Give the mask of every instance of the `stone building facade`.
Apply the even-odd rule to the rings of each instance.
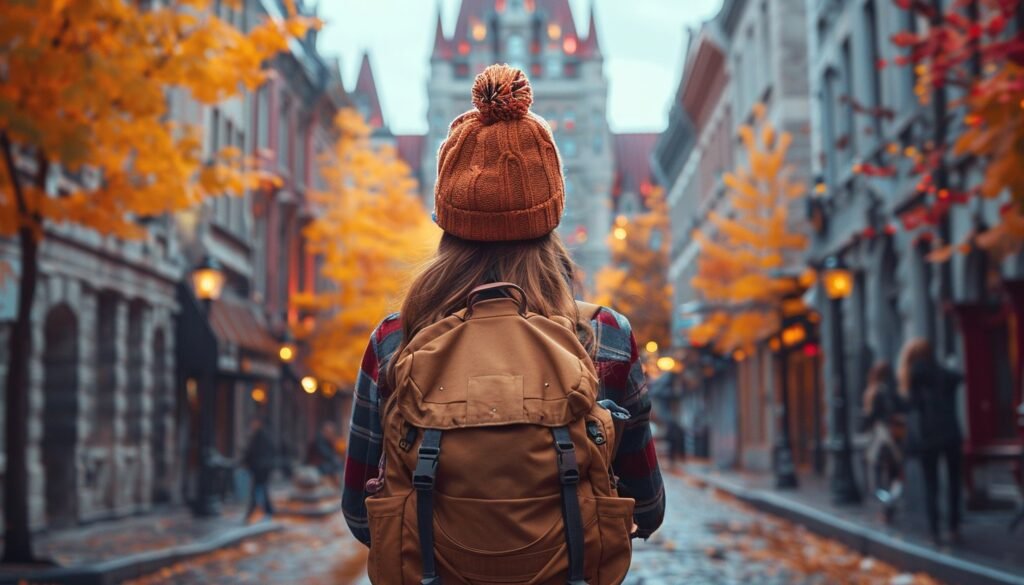
[[[690,283],[697,272],[699,246],[692,238],[695,229],[713,237],[715,228],[706,220],[711,212],[726,216],[731,212],[722,175],[747,162],[737,133],[741,125],[752,123],[755,104],[765,105],[765,118],[776,128],[794,136],[787,160],[798,172],[797,180],[804,180],[810,164],[806,29],[803,0],[726,0],[718,14],[692,33],[687,49],[683,74],[672,105],[669,124],[655,148],[654,159],[656,173],[666,186],[673,235],[669,277],[674,287],[673,342],[678,347],[688,347],[687,330],[700,321],[708,309]],[[784,386],[799,398],[813,391],[812,376],[787,376],[789,384],[782,386],[779,359],[795,360],[797,371],[814,368],[795,355],[777,355],[766,341],[732,368],[709,368],[708,379],[696,385],[684,411],[689,428],[709,426],[712,435],[710,456],[720,465],[764,469],[770,466],[778,396]],[[796,206],[789,212],[795,229],[802,220],[802,207]],[[793,271],[802,266],[802,257],[790,258]]]
[[[296,456],[318,421],[328,413],[341,413],[345,396],[308,395],[297,388],[297,372],[279,362],[277,352],[286,325],[299,326],[302,317],[289,299],[318,286],[315,259],[303,249],[301,227],[316,211],[306,203],[304,192],[317,180],[314,161],[333,143],[332,114],[348,103],[336,69],[318,55],[313,34],[269,65],[279,70],[273,81],[259,91],[213,107],[202,107],[174,91],[168,92],[169,115],[178,121],[202,127],[208,154],[230,144],[263,158],[267,168],[283,178],[282,189],[208,201],[198,209],[177,216],[147,219],[145,238],[125,242],[70,225],[50,225],[40,251],[40,280],[34,307],[29,369],[28,460],[31,525],[42,530],[145,512],[161,504],[180,504],[195,493],[197,386],[179,366],[188,341],[179,339],[179,325],[196,303],[189,290],[189,273],[204,255],[214,257],[227,272],[227,290],[202,319],[218,340],[217,435],[214,446],[226,457],[235,457],[244,445],[247,418],[262,411],[278,415],[272,422],[278,438],[291,442]],[[217,2],[221,17],[244,29],[267,15],[280,16],[285,8],[276,0],[246,0],[239,11]],[[14,316],[15,277],[0,285],[0,324],[6,333]],[[54,195],[94,177],[54,173],[48,187]],[[0,239],[0,257],[18,274],[17,243]],[[252,392],[257,386],[269,393],[269,404],[256,404]]]
[[[966,482],[969,486],[1003,478],[1006,457],[1021,450],[1013,414],[1021,401],[1021,365],[1020,324],[1024,318],[1024,254],[999,261],[972,243],[972,234],[996,223],[1000,200],[955,205],[937,225],[910,226],[903,220],[916,210],[935,202],[942,192],[920,191],[907,166],[890,155],[934,138],[940,114],[933,104],[923,106],[914,93],[915,73],[912,67],[876,67],[880,59],[890,63],[902,52],[888,40],[897,32],[923,30],[928,24],[884,0],[807,1],[808,34],[813,56],[809,66],[814,134],[811,159],[822,186],[812,206],[821,218],[812,248],[810,261],[839,260],[854,272],[853,294],[836,305],[839,311],[824,311],[824,330],[838,328],[845,341],[842,357],[825,345],[830,384],[840,384],[836,367],[839,359],[845,360],[845,386],[849,403],[858,406],[869,365],[882,359],[896,365],[902,344],[917,337],[931,340],[940,361],[965,373],[962,421],[965,429]],[[947,155],[943,162],[949,173],[947,188],[958,192],[977,182],[978,169],[967,159]],[[867,177],[854,170],[861,163],[898,165],[893,177]],[[946,262],[929,261],[930,254],[944,243],[964,243],[969,253],[956,253]],[[892,110],[893,117],[857,115],[849,104]],[[948,129],[951,144],[959,131],[952,111],[940,116],[953,121]],[[958,97],[951,88],[948,98]]]

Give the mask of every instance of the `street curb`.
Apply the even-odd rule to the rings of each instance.
[[[155,572],[168,566],[238,544],[243,541],[282,530],[283,526],[275,521],[230,529],[218,536],[199,542],[179,545],[174,547],[130,555],[125,557],[79,566],[0,574],[0,585],[43,585],[114,585]]]
[[[820,535],[838,541],[863,555],[879,559],[906,571],[926,573],[941,580],[958,585],[1024,585],[1024,578],[992,567],[946,554],[829,514],[820,510],[763,490],[752,489],[713,475],[691,470],[686,470],[693,478],[727,494],[759,510],[799,524]]]

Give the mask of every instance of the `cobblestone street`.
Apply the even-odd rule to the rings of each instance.
[[[777,557],[747,541],[743,534],[765,534],[765,523],[774,529],[776,524],[758,513],[749,511],[680,476],[670,474],[666,479],[669,512],[663,527],[648,543],[637,543],[628,585],[730,584],[755,583],[759,585],[836,583],[829,575],[793,571],[782,556]],[[214,585],[256,584],[369,585],[363,570],[365,550],[351,538],[339,514],[325,520],[315,521],[285,520],[285,530],[191,562],[181,564],[137,581],[133,585],[207,584]],[[913,583],[909,576],[859,580],[850,583]]]

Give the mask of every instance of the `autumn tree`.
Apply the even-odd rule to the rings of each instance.
[[[368,337],[375,326],[391,312],[396,311],[416,265],[426,260],[436,247],[441,233],[420,204],[416,183],[407,166],[390,146],[373,147],[370,142],[370,128],[356,111],[348,109],[340,111],[335,121],[338,138],[332,152],[323,159],[320,169],[327,187],[312,194],[312,201],[319,207],[316,219],[303,231],[311,250],[321,258],[321,276],[332,285],[329,289],[297,300],[304,308],[321,313],[316,326],[308,338],[310,349],[306,362],[318,377],[343,386],[354,382]]]
[[[10,332],[6,390],[6,463],[4,491],[4,562],[34,561],[29,529],[26,456],[27,382],[31,313],[37,283],[39,246],[51,225],[73,223],[107,236],[136,239],[146,233],[140,219],[194,207],[211,195],[239,193],[256,179],[238,149],[226,148],[205,160],[200,131],[168,118],[167,95],[170,90],[185,92],[200,103],[212,104],[258,87],[267,78],[262,62],[286,48],[290,36],[303,35],[316,21],[297,16],[292,5],[287,19],[269,19],[244,34],[211,12],[209,0],[184,0],[160,2],[38,0],[4,3],[0,27],[0,146],[3,158],[0,173],[0,235],[17,237],[21,268],[16,319]],[[47,191],[48,177],[60,173],[93,178],[72,182],[69,191]],[[242,9],[242,0],[224,0],[231,9]]]
[[[612,307],[629,315],[635,336],[644,343],[654,341],[665,348],[670,342],[670,319],[672,308],[672,290],[667,277],[670,246],[670,231],[667,205],[662,188],[654,188],[646,199],[647,211],[631,218],[618,216],[609,240],[612,256],[611,264],[596,275],[596,294],[593,302]]]
[[[723,212],[709,214],[711,229],[694,235],[700,246],[696,275],[691,284],[709,309],[702,323],[690,330],[691,343],[725,352],[748,348],[777,331],[781,324],[781,299],[797,290],[796,277],[785,272],[807,245],[807,238],[796,230],[789,214],[792,202],[804,195],[804,188],[794,175],[794,169],[785,163],[792,137],[787,133],[777,133],[771,123],[764,119],[764,107],[755,107],[755,126],[742,126],[739,133],[747,155],[747,162],[723,178],[727,189]]]
[[[956,0],[948,3],[937,0],[894,0],[899,7],[909,12],[913,19],[929,24],[923,31],[900,31],[891,40],[906,52],[895,59],[893,65],[914,68],[916,93],[923,104],[931,108],[930,130],[917,145],[890,148],[888,160],[861,173],[892,176],[899,158],[908,158],[923,201],[902,217],[905,229],[915,229],[923,225],[936,226],[946,245],[932,259],[946,259],[956,249],[968,250],[973,242],[949,243],[948,213],[951,207],[979,197],[990,200],[1009,195],[1009,200],[1000,210],[1000,222],[971,240],[999,258],[1019,250],[1024,238],[1024,173],[1019,162],[1024,145],[1024,4],[1019,0]],[[981,172],[978,184],[953,185],[948,167],[953,156],[972,159]],[[956,139],[950,136],[957,127],[964,129]]]

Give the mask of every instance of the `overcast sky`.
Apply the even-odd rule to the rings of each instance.
[[[661,131],[666,123],[668,101],[679,80],[686,27],[697,25],[717,12],[722,0],[570,0],[580,35],[585,34],[591,1],[596,3],[599,37],[605,57],[605,70],[610,82],[609,122],[613,131]],[[318,41],[323,53],[342,57],[342,72],[348,87],[354,84],[363,50],[369,50],[386,120],[394,133],[401,134],[426,132],[426,88],[438,0],[320,0],[321,16],[327,21]],[[440,0],[446,34],[452,34],[461,0]],[[467,84],[466,99],[468,108],[470,88]]]

